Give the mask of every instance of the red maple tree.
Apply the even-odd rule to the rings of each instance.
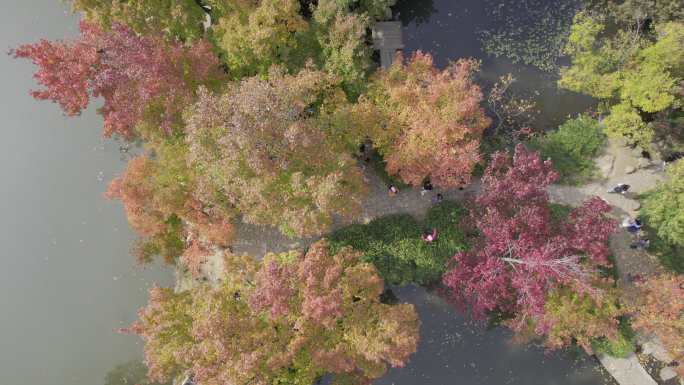
[[[453,259],[453,268],[444,275],[443,280],[449,297],[460,305],[469,307],[475,319],[483,319],[491,312],[501,312],[516,316],[510,325],[516,330],[534,320],[540,335],[547,326],[540,317],[544,314],[547,294],[562,285],[598,297],[601,293],[590,283],[597,277],[596,267],[608,265],[608,238],[615,228],[615,222],[604,215],[611,209],[601,198],[592,198],[579,207],[572,210],[566,218],[554,219],[551,214],[549,198],[545,188],[559,178],[550,161],[542,161],[537,153],[526,151],[522,145],[518,145],[512,158],[503,152],[495,154],[482,179],[482,190],[475,200],[470,218],[480,233],[475,245],[470,251],[457,253]]]
[[[45,89],[32,91],[35,99],[56,101],[68,116],[75,116],[87,107],[92,97],[103,97],[104,103],[99,111],[104,117],[104,136],[117,134],[127,139],[133,138],[142,131],[161,132],[168,135],[178,130],[182,122],[182,110],[194,100],[194,91],[198,85],[210,85],[224,76],[217,58],[207,40],[199,40],[192,45],[185,45],[179,42],[169,42],[160,35],[139,36],[127,26],[115,24],[107,31],[92,23],[81,21],[80,26],[81,35],[73,41],[52,41],[42,40],[36,43],[23,45],[9,52],[15,57],[31,59],[39,68],[34,77]]]

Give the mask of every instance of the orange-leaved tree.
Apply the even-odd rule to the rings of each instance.
[[[399,55],[389,70],[379,72],[374,78],[367,94],[361,97],[357,113],[361,116],[369,137],[386,161],[386,169],[390,174],[397,175],[406,183],[414,185],[420,184],[426,178],[430,178],[434,185],[442,187],[462,186],[470,181],[473,168],[480,160],[479,145],[483,132],[491,123],[481,104],[483,97],[480,87],[473,82],[473,74],[479,70],[479,62],[471,59],[463,59],[453,63],[443,70],[435,68],[431,55],[417,51],[406,61]]]
[[[145,357],[151,379],[163,382],[182,374],[191,374],[197,384],[311,384],[327,373],[333,375],[333,383],[367,384],[384,374],[389,367],[402,367],[417,347],[419,322],[414,306],[409,304],[390,305],[379,302],[384,284],[373,264],[360,262],[358,253],[346,247],[332,256],[325,240],[312,245],[306,253],[296,251],[267,255],[261,263],[245,256],[226,255],[226,275],[217,288],[205,284],[181,293],[175,293],[170,289],[152,288],[148,306],[140,311],[138,320],[129,330],[141,336],[145,343]]]

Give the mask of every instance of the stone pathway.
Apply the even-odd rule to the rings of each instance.
[[[604,367],[615,379],[620,385],[658,385],[656,381],[648,374],[639,361],[634,353],[632,353],[626,358],[618,358],[603,354],[598,355],[598,359]]]

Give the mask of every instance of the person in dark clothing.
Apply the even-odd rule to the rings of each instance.
[[[621,183],[618,184],[610,190],[607,192],[611,193],[615,193],[624,194],[628,191],[631,186],[627,184]]]
[[[648,248],[650,244],[650,240],[647,238],[643,238],[645,239],[640,239],[630,244],[630,249],[644,250]]]
[[[432,198],[432,202],[435,204],[439,203],[443,201],[443,195],[440,193],[438,193]]]
[[[421,196],[425,195],[428,192],[433,190],[433,187],[430,181],[429,180],[425,180],[421,191]]]
[[[678,151],[679,152],[674,152],[670,154],[663,158],[663,170],[665,169],[667,165],[680,159],[684,158],[684,152]]]

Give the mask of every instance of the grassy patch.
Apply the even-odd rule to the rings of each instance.
[[[598,171],[593,159],[598,156],[606,141],[602,128],[596,120],[584,115],[567,121],[560,126],[558,130],[549,133],[543,137],[535,139],[531,142],[531,146],[540,152],[543,159],[549,158],[553,161],[554,167],[561,175],[560,183],[575,185],[583,183],[596,175]]]
[[[388,284],[404,284],[409,283],[428,284],[439,280],[444,272],[448,261],[456,252],[466,249],[466,238],[458,229],[458,223],[465,211],[457,203],[446,201],[432,207],[428,212],[425,220],[422,224],[409,215],[391,215],[376,219],[365,225],[357,224],[351,225],[334,232],[328,237],[333,254],[343,246],[350,246],[362,252],[364,261],[373,263]],[[429,243],[424,242],[421,237],[424,230],[433,227],[438,229],[439,235],[436,241]]]

